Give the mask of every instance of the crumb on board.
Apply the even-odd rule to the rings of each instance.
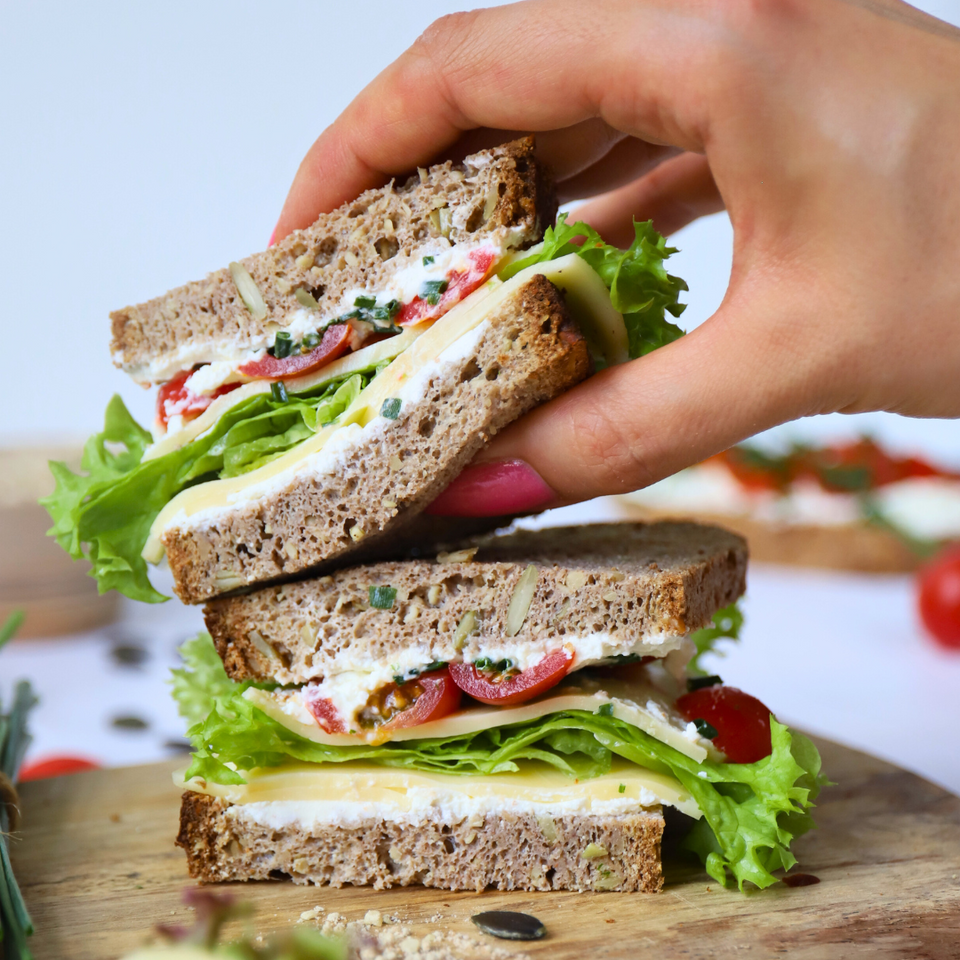
[[[324,935],[346,934],[353,943],[356,956],[361,960],[531,960],[527,954],[514,951],[468,934],[452,930],[433,929],[422,934],[403,923],[396,916],[384,915],[379,910],[367,910],[362,919],[352,920],[337,912],[327,912],[322,906],[318,905],[301,913],[299,922],[315,922]],[[443,919],[442,914],[436,913],[424,922],[435,923]]]

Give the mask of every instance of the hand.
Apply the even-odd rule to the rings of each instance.
[[[316,142],[301,165],[277,227],[279,237],[370,187],[436,158],[507,139],[506,131],[538,131],[538,150],[557,175],[561,199],[595,197],[577,212],[614,243],[628,241],[631,217],[648,218],[664,233],[725,205],[734,229],[734,266],[725,299],[715,314],[688,336],[643,358],[603,372],[514,424],[484,449],[479,461],[522,461],[521,467],[471,466],[447,492],[447,507],[462,513],[463,495],[497,502],[497,484],[526,470],[529,497],[553,505],[637,489],[778,423],[816,413],[885,410],[916,417],[960,417],[960,32],[895,0],[593,0],[530,0],[520,4],[442,18],[362,92]]]

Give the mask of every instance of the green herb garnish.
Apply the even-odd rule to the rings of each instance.
[[[368,589],[370,606],[379,609],[390,609],[393,607],[397,593],[397,589],[390,586],[370,586]]]
[[[696,718],[693,721],[699,735],[707,739],[712,740],[718,735],[718,731],[710,724],[702,718]]]
[[[687,687],[689,692],[722,684],[722,680],[720,676],[716,675],[709,675],[701,677],[692,677],[687,680]]]
[[[435,257],[431,255],[427,255],[422,258],[422,262],[424,266],[428,266],[434,263]]]
[[[27,938],[33,934],[34,927],[13,872],[8,849],[8,837],[14,825],[10,820],[16,797],[15,792],[12,797],[0,798],[0,949],[4,958],[12,960],[33,960],[33,955],[27,944]],[[20,768],[31,738],[26,729],[27,715],[37,701],[28,682],[22,681],[16,685],[12,707],[8,714],[4,714],[0,705],[0,778],[13,789],[17,781]],[[0,648],[12,637],[22,622],[23,611],[15,611],[0,627]]]
[[[309,352],[320,344],[322,337],[319,332],[310,332],[305,335],[301,343],[301,352],[305,353]]]
[[[366,309],[372,308],[376,306],[376,296],[358,296],[354,302],[354,306],[359,308]]]
[[[294,351],[295,344],[289,332],[281,331],[276,334],[273,349],[275,358],[281,359],[289,357]]]
[[[621,794],[625,793],[626,788],[625,784],[621,783],[618,788],[618,792]]]
[[[436,305],[440,302],[440,298],[449,285],[447,279],[435,280],[425,282],[420,292],[420,297],[431,305]]]
[[[271,395],[274,401],[281,403],[287,403],[289,400],[289,396],[285,387],[282,381],[276,381],[271,384]]]
[[[402,404],[402,401],[398,398],[388,398],[383,401],[380,411],[380,415],[385,418],[393,420],[398,419]]]
[[[607,703],[602,705],[598,708],[597,713],[599,716],[608,717],[612,717],[614,709],[612,703]]]

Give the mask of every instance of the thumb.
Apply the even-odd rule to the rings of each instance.
[[[823,378],[808,337],[803,350],[798,349],[803,324],[789,317],[789,322],[769,322],[760,308],[752,311],[757,323],[734,303],[727,303],[696,331],[640,359],[601,372],[570,391],[529,414],[501,433],[428,509],[438,515],[489,516],[530,511],[638,489],[704,459],[760,431],[795,417],[821,412],[823,393],[818,387]]]

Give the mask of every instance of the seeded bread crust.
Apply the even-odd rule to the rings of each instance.
[[[831,526],[772,524],[737,515],[695,513],[687,515],[676,511],[654,511],[621,501],[631,515],[651,519],[682,516],[687,519],[707,523],[720,523],[747,539],[753,562],[876,573],[910,573],[920,568],[926,560],[900,538],[884,529],[864,523]]]
[[[268,347],[276,330],[286,328],[302,307],[294,293],[300,287],[311,293],[319,303],[318,318],[336,315],[343,292],[356,288],[372,290],[385,286],[396,271],[418,261],[427,247],[490,239],[520,250],[538,241],[557,213],[553,187],[534,155],[534,139],[529,137],[469,156],[461,164],[439,163],[402,184],[369,190],[329,214],[322,214],[311,227],[296,231],[268,250],[240,261],[255,281],[268,310],[265,319],[256,320],[242,302],[229,269],[218,270],[203,280],[187,284],[153,300],[111,313],[113,362],[141,382],[158,382],[195,363],[230,358],[238,352]],[[151,361],[177,367],[158,376],[142,368]],[[181,365],[179,349],[185,344],[195,351]],[[442,224],[438,211],[445,207]]]
[[[404,529],[440,493],[493,435],[525,412],[575,385],[587,376],[592,368],[586,343],[567,311],[560,291],[539,274],[514,292],[487,320],[473,352],[446,366],[427,384],[421,401],[404,403],[399,418],[363,442],[337,468],[335,476],[300,469],[284,488],[268,498],[242,501],[235,509],[216,513],[215,518],[168,528],[162,537],[178,595],[185,603],[198,603],[216,596],[305,572],[362,544],[366,549],[379,537]]]
[[[427,560],[383,563],[345,569],[320,578],[263,589],[250,594],[211,602],[204,608],[206,623],[228,674],[237,681],[250,678],[300,684],[342,671],[351,647],[361,647],[364,660],[392,660],[408,646],[429,646],[425,661],[475,660],[481,648],[502,639],[512,593],[528,563],[538,567],[537,587],[521,630],[514,638],[518,643],[542,637],[582,636],[601,632],[614,635],[627,646],[656,631],[676,635],[705,626],[715,612],[744,593],[747,553],[743,539],[722,529],[687,523],[624,523],[525,531],[483,540],[473,561],[438,563]],[[398,592],[389,610],[370,607],[369,586],[390,585]],[[458,625],[469,610],[475,612],[477,633],[454,640]]]
[[[189,792],[183,794],[178,845],[185,849],[190,876],[208,882],[277,878],[285,875],[298,884],[343,885],[371,885],[377,889],[416,884],[435,888],[481,892],[489,888],[502,890],[659,892],[663,885],[660,850],[664,821],[659,806],[635,814],[612,816],[564,816],[551,818],[547,838],[536,816],[504,812],[481,821],[479,817],[446,823],[437,818],[410,825],[374,818],[359,827],[329,827],[309,832],[292,826],[280,831],[261,826],[242,814],[243,808],[220,799]],[[590,843],[607,850],[606,855],[588,859],[581,856]]]

